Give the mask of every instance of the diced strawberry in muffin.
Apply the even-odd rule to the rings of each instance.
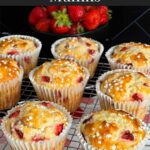
[[[86,46],[90,47],[92,45],[90,43],[86,42]]]
[[[42,76],[41,79],[43,82],[50,82],[50,77],[46,76]]]
[[[24,61],[28,64],[30,63],[31,58],[29,56],[25,56],[27,57],[24,57]]]
[[[78,78],[77,81],[79,83],[81,83],[83,81],[83,77],[82,76]]]
[[[141,101],[142,103],[143,99],[143,95],[139,93],[135,93],[132,95],[132,99],[135,101]]]
[[[20,112],[20,110],[18,110],[9,115],[9,118],[14,118],[18,116]]]
[[[7,53],[9,55],[15,55],[20,54],[15,50],[13,50]]]
[[[32,138],[32,141],[36,142],[45,140],[45,137],[35,136]]]
[[[95,53],[95,50],[89,49],[88,48],[88,52],[91,56],[92,55]]]
[[[120,51],[126,51],[127,49],[127,47],[123,47]]]
[[[47,107],[51,107],[52,106],[50,102],[42,102],[41,104]]]
[[[63,128],[63,124],[58,124],[57,126],[56,124],[55,131],[55,135],[58,135],[56,136],[60,135],[61,131],[62,133]]]
[[[15,128],[15,130],[17,134],[20,139],[23,139],[23,132],[18,129]]]
[[[56,98],[61,98],[61,92],[59,91],[55,91],[55,94]]]
[[[126,130],[126,132],[125,130],[121,136],[121,138],[126,140],[133,141],[134,141],[134,137],[132,133],[128,130]]]

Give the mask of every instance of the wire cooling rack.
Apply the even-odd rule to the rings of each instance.
[[[98,77],[99,76],[110,69],[108,63],[101,63],[101,61],[98,65],[95,76],[90,80],[89,81],[85,89],[83,97],[82,102],[80,105],[80,107],[76,112],[72,114],[73,118],[74,118],[72,126],[69,132],[64,150],[81,150],[83,149],[77,136],[76,135],[76,127],[80,120],[82,116],[83,116],[92,112],[93,111],[100,109],[98,101],[96,97],[95,84]],[[28,79],[24,79],[23,81],[22,88],[21,101],[24,101],[37,98],[36,94],[32,86],[32,85]],[[4,138],[3,134],[0,130],[0,150],[10,150],[10,148],[7,142]],[[52,60],[50,59],[44,58],[40,58],[39,61],[39,65],[46,61]],[[149,139],[144,149],[145,150],[150,150],[150,139]],[[7,112],[1,111],[0,114],[2,116]],[[150,117],[147,117],[146,122],[150,122]],[[19,103],[21,103],[20,101]]]

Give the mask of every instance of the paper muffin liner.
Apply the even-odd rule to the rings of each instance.
[[[36,92],[39,99],[42,100],[48,100],[56,103],[61,105],[65,107],[68,111],[73,112],[79,107],[84,90],[85,87],[89,78],[89,73],[87,69],[83,67],[84,70],[86,75],[85,79],[83,79],[82,83],[79,83],[75,85],[73,85],[69,87],[47,87],[39,84],[34,81],[34,72],[40,67],[37,67],[30,72],[29,77],[30,80]]]
[[[18,139],[17,139],[10,134],[10,129],[8,125],[6,123],[7,120],[9,115],[17,109],[20,105],[17,106],[8,111],[8,114],[4,117],[2,122],[1,124],[1,128],[6,138],[12,149],[17,150],[63,150],[65,143],[67,135],[71,127],[72,123],[72,118],[69,112],[63,107],[55,103],[51,102],[52,105],[61,111],[65,114],[68,120],[68,124],[67,125],[63,130],[60,135],[52,139],[48,140],[35,142],[33,141],[25,141]],[[47,102],[46,100],[45,102]]]
[[[20,73],[18,77],[14,78],[14,79],[7,82],[1,83],[0,84],[0,110],[3,110],[8,109],[12,107],[19,101],[21,94],[21,87],[23,76],[23,69],[24,68],[20,67]]]
[[[138,71],[127,69],[118,69],[110,71],[109,71],[100,76],[96,82],[96,93],[97,93],[100,104],[101,109],[113,109],[111,108],[123,110],[133,115],[134,116],[135,116],[140,119],[144,119],[144,118],[148,111],[150,106],[149,100],[150,98],[150,96],[143,100],[145,101],[141,102],[116,102],[109,96],[103,93],[100,89],[100,87],[99,89],[101,83],[99,82],[104,80],[108,77],[107,76],[113,73],[127,71],[133,72],[137,72]],[[146,74],[145,76],[150,80],[150,79]]]
[[[114,46],[112,47],[107,51],[105,55],[107,59],[112,70],[119,69],[130,69],[145,73],[145,74],[150,75],[150,66],[135,68],[137,67],[133,67],[128,65],[115,62],[111,57],[112,54],[114,50],[117,46]]]
[[[38,60],[38,59],[42,46],[41,42],[36,38],[34,37],[23,35],[9,35],[11,36],[7,36],[0,38],[0,42],[4,40],[9,39],[13,37],[20,38],[28,39],[33,41],[37,47],[36,49],[31,52],[19,53],[21,54],[16,55],[4,54],[0,54],[0,57],[7,58],[11,58],[15,60],[23,67],[24,71],[25,78],[26,77],[27,77],[29,72],[35,67],[36,67]]]
[[[85,150],[99,150],[95,148],[90,144],[89,145],[83,136],[81,132],[81,126],[84,120],[88,119],[92,114],[87,114],[89,115],[84,116],[79,123],[77,127],[76,133],[78,138],[79,138],[79,142],[80,141],[82,145]],[[139,144],[135,146],[130,149],[127,150],[142,150],[146,144],[150,135],[150,132],[148,128],[145,123],[140,120],[145,131],[146,131],[146,135],[144,139],[142,141],[141,140]]]
[[[93,39],[90,39],[98,43],[99,53],[95,56],[89,59],[84,60],[86,59],[75,60],[79,63],[79,64],[87,68],[90,74],[90,78],[93,78],[94,75],[99,61],[101,56],[102,56],[103,50],[104,52],[104,48],[103,44]],[[55,47],[60,43],[66,39],[68,39],[66,38],[62,38],[58,40],[53,43],[51,47],[51,52],[54,58],[58,59],[59,58],[63,58],[59,56],[55,50],[56,50]],[[74,58],[66,56],[62,57],[64,58],[74,60]],[[68,38],[72,38],[73,37],[68,37]],[[90,62],[92,63],[89,63]]]

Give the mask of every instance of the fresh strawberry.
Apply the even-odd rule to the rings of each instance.
[[[100,24],[103,25],[105,24],[108,23],[109,19],[107,14],[101,14],[100,17],[101,15]]]
[[[134,139],[134,137],[132,133],[128,130],[126,131],[124,131],[121,137],[123,139],[133,141]]]
[[[19,115],[20,111],[21,110],[18,110],[9,115],[9,118],[15,118]]]
[[[88,48],[88,52],[91,56],[92,55],[95,53],[95,50],[89,49]]]
[[[56,136],[60,135],[61,131],[62,133],[63,128],[63,124],[58,124],[57,126],[56,124],[55,131],[55,135],[58,135]]]
[[[82,76],[78,78],[77,81],[79,83],[81,83],[83,81],[83,77]]]
[[[57,11],[59,7],[60,6],[48,6],[46,7],[48,15],[51,16],[52,16],[52,13]]]
[[[43,82],[50,82],[50,77],[46,76],[42,76],[41,79]]]
[[[38,31],[45,32],[49,32],[49,27],[50,29],[49,25],[50,23],[50,19],[49,19],[43,18],[45,19],[41,19],[40,22],[39,20],[35,27]]]
[[[23,139],[23,135],[22,131],[18,130],[20,129],[15,129],[15,130],[17,134],[20,139]]]
[[[30,56],[26,56],[25,55],[24,60],[27,64],[29,64],[31,59]]]
[[[56,98],[59,98],[57,99],[61,98],[61,92],[59,91],[55,91],[55,94]]]
[[[60,7],[59,5],[59,10],[64,11],[62,10],[67,9],[67,6],[61,5]]]
[[[107,14],[108,10],[108,7],[106,6],[98,6],[98,7],[100,14]]]
[[[12,50],[7,53],[9,55],[15,55],[19,54],[16,50]]]
[[[96,9],[94,10],[90,10],[92,11],[87,12],[83,18],[83,24],[85,28],[89,30],[93,30],[97,28],[100,24],[100,22],[101,18],[98,10]]]
[[[127,47],[124,47],[119,50],[121,51],[126,51],[127,49]]]
[[[83,6],[85,11],[89,11],[90,10],[95,9],[95,6]]]
[[[36,142],[45,140],[45,138],[43,137],[38,136],[34,136],[32,139],[32,141]]]
[[[69,19],[69,15],[68,17],[67,10],[65,9],[62,11],[58,10],[57,12],[53,12],[52,14],[54,18],[55,19],[51,19],[50,24],[50,28],[54,33],[63,34],[68,32],[70,28],[71,24],[71,23]]]
[[[47,13],[44,8],[37,6],[38,7],[34,7],[30,13],[29,16],[28,20],[31,25],[36,25],[36,23],[41,19],[49,17],[47,15]]]
[[[143,99],[143,95],[139,93],[135,93],[132,95],[132,99],[135,101],[141,101],[142,103]]]
[[[51,107],[52,106],[50,102],[42,102],[41,104],[47,107]]]
[[[68,6],[68,13],[70,18],[73,22],[77,22],[81,20],[84,15],[84,10],[83,6]]]
[[[68,33],[71,34],[77,34],[85,32],[84,31],[84,27],[79,23],[74,23],[71,27]]]

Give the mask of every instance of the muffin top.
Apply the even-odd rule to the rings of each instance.
[[[55,50],[55,51],[59,57],[60,58],[69,57],[67,58],[72,58],[78,60],[82,59],[83,60],[88,60],[86,59],[90,60],[93,58],[97,56],[97,55],[100,51],[100,49],[99,44],[95,41],[89,38],[81,37],[70,37],[68,38],[67,38],[63,40],[58,44],[56,45]]]
[[[111,56],[111,57],[115,62],[131,66],[132,67],[136,67],[138,68],[148,66],[150,65],[150,45],[148,45],[141,43],[129,42],[131,43],[124,43],[117,46],[115,48]]]
[[[105,79],[99,81],[100,84],[99,87],[102,93],[111,97],[114,101],[119,102],[142,102],[148,100],[150,97],[150,79],[143,74],[139,72],[125,71],[116,71],[116,72],[106,75]]]
[[[119,110],[104,110],[102,111],[94,112],[89,118],[85,119],[81,125],[80,129],[83,136],[87,142],[95,148],[105,150],[126,150],[130,148],[131,149],[142,141],[145,137],[147,133],[143,127],[141,122],[127,113],[123,111]]]
[[[6,124],[10,130],[11,135],[15,138],[21,140],[29,141],[33,141],[37,142],[39,141],[48,140],[56,137],[60,135],[64,128],[67,126],[68,122],[67,116],[64,113],[54,106],[49,102],[42,101],[40,102],[36,101],[32,102],[29,102],[29,101],[15,108],[13,112],[10,113],[6,121]]]
[[[46,62],[39,67],[35,72],[33,76],[35,82],[41,85],[43,85],[49,87],[56,87],[61,88],[65,86],[66,87],[73,86],[71,85],[82,83],[86,77],[86,74],[84,69],[77,63],[73,61],[64,59],[60,59],[56,60],[52,60],[51,62]]]
[[[12,80],[17,77],[18,77],[20,73],[20,69],[16,61],[12,59],[8,58],[0,58],[0,83],[2,83]]]
[[[7,38],[3,40],[0,41],[0,54],[4,54],[15,55],[22,53],[34,51],[37,47],[34,41],[30,39],[28,39],[21,37],[11,37],[9,38],[7,40]]]

